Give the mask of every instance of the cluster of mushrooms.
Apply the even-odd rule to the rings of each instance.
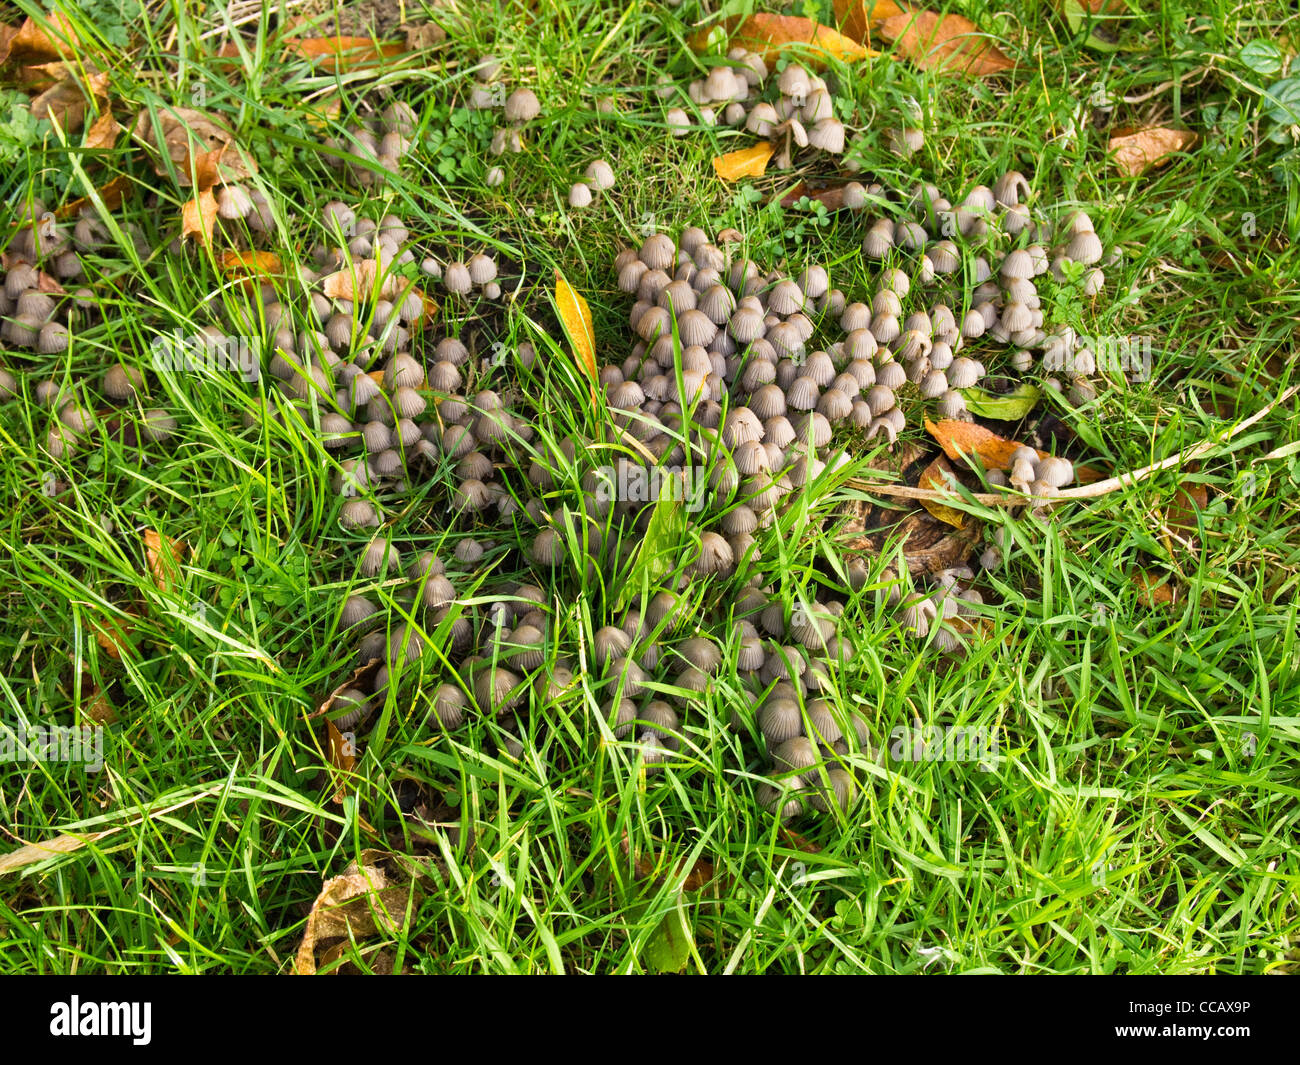
[[[382,186],[390,175],[397,175],[403,159],[411,149],[418,121],[415,111],[404,101],[397,100],[392,102],[367,120],[356,122],[346,128],[343,138],[326,138],[325,145],[327,151],[323,156],[325,163],[340,172],[352,185],[363,189]]]
[[[763,98],[771,88],[770,71],[762,56],[742,48],[732,48],[728,54],[729,65],[715,65],[705,78],[690,82],[686,93],[696,110],[699,125],[707,127],[723,124],[748,130],[760,138],[774,142],[778,147],[773,164],[781,169],[789,168],[799,149],[811,148],[836,157],[845,151],[845,127],[835,115],[833,100],[825,80],[796,63],[788,63],[775,80],[776,92],[772,101]],[[672,106],[665,111],[665,121],[674,136],[684,136],[697,127],[684,107]],[[670,78],[659,89],[661,98],[668,99],[678,90]]]

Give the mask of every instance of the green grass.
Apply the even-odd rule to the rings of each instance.
[[[428,694],[450,671],[441,640],[373,720],[340,804],[314,709],[349,673],[355,651],[337,621],[345,596],[365,591],[399,624],[409,611],[397,587],[356,572],[365,536],[340,529],[332,457],[270,418],[242,427],[252,388],[233,374],[152,376],[148,404],[176,414],[179,433],[164,446],[129,444],[102,432],[66,463],[49,458],[34,384],[49,377],[99,407],[98,376],[115,357],[146,369],[155,334],[196,328],[247,300],[202,250],[169,251],[186,194],[125,144],[92,157],[64,146],[56,132],[15,121],[5,127],[3,195],[11,205],[37,194],[52,208],[123,172],[151,185],[114,213],[116,239],[90,264],[104,319],[79,329],[68,357],[5,352],[21,394],[0,407],[0,720],[76,724],[111,704],[103,772],[53,763],[0,764],[0,850],[69,833],[97,833],[82,847],[0,875],[0,972],[288,972],[321,885],[371,848],[416,856],[417,893],[392,930],[343,943],[345,965],[425,972],[551,971],[1185,973],[1289,971],[1297,964],[1300,705],[1298,487],[1294,399],[1199,463],[1036,518],[972,508],[1003,540],[1003,563],[980,576],[992,637],[950,660],[902,629],[882,603],[892,552],[872,559],[866,588],[841,594],[856,655],[835,673],[835,702],[867,716],[873,751],[887,753],[896,728],[913,724],[995,729],[1002,745],[996,766],[850,755],[861,795],[846,811],[799,819],[793,839],[754,801],[764,768],[749,692],[728,667],[685,717],[680,756],[649,768],[598,719],[610,692],[593,672],[557,700],[536,700],[520,759],[503,753],[500,727],[475,713],[445,736],[425,727]],[[724,186],[709,160],[752,139],[725,129],[669,138],[653,87],[665,71],[686,81],[701,64],[682,44],[703,6],[564,1],[533,17],[519,4],[479,12],[431,56],[335,76],[284,58],[271,12],[247,27],[239,59],[219,64],[199,44],[223,13],[156,4],[119,34],[100,5],[76,21],[125,118],[146,107],[199,106],[225,117],[252,159],[282,227],[269,246],[293,262],[324,236],[318,207],[341,193],[304,108],[341,96],[334,131],[390,92],[415,105],[422,131],[400,179],[372,198],[432,248],[495,249],[524,268],[519,296],[489,327],[510,353],[527,338],[542,354],[530,375],[510,361],[490,379],[517,379],[536,413],[535,455],[569,435],[599,436],[608,412],[593,408],[548,299],[555,268],[591,301],[600,360],[620,364],[632,344],[609,263],[644,227],[740,229],[748,256],[784,270],[822,261],[850,297],[870,292],[859,218],[778,207],[803,172]],[[1100,299],[1056,308],[1082,332],[1150,336],[1155,364],[1150,383],[1110,386],[1082,410],[1053,400],[1004,435],[1061,442],[1122,472],[1211,438],[1294,383],[1295,322],[1300,313],[1300,159],[1261,94],[1274,80],[1241,62],[1245,44],[1277,38],[1287,4],[1164,6],[1122,19],[1118,53],[1089,48],[1046,3],[962,6],[1022,67],[987,82],[927,74],[901,59],[836,69],[837,104],[881,179],[906,187],[923,178],[955,193],[1015,165],[1030,175],[1044,208],[1086,205],[1107,247],[1122,251]],[[689,535],[669,525],[655,562],[614,574],[567,564],[552,576],[553,656],[588,662],[594,630],[616,619],[623,589],[654,591],[684,565]],[[758,572],[790,603],[842,583],[844,558],[822,517],[846,488],[799,498],[777,528],[762,535]],[[480,55],[491,52],[544,102],[523,154],[490,159],[491,123],[459,111]],[[1104,159],[1109,128],[1140,122],[1186,126],[1201,135],[1196,149],[1133,181]],[[449,558],[456,539],[444,469],[389,510],[394,542]],[[880,154],[884,129],[907,98],[924,102],[927,147],[907,163]],[[457,576],[459,602],[480,607],[509,579],[540,580],[503,549],[488,576]],[[567,208],[567,189],[593,157],[612,161],[622,183],[584,212]],[[170,588],[151,578],[141,537],[152,528],[191,548]],[[1169,535],[1165,514],[1181,483],[1205,486],[1193,550]],[[582,475],[614,451],[556,464],[554,501],[576,506]],[[1180,587],[1172,607],[1144,607],[1130,574],[1138,566]],[[129,609],[133,635],[119,662],[95,639],[96,625]],[[705,888],[682,887],[697,859],[714,868]],[[702,618],[724,590],[696,582]],[[508,170],[503,187],[483,183],[494,162]],[[616,114],[596,114],[597,96],[614,97]],[[1095,113],[1099,85],[1114,111]]]

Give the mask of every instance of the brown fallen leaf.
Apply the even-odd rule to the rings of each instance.
[[[202,189],[218,183],[232,183],[251,177],[256,168],[235,146],[233,133],[222,123],[204,112],[186,108],[158,110],[156,118],[146,108],[138,115],[132,134],[145,146],[155,151],[165,151],[175,168],[178,182],[183,186],[193,184]],[[166,164],[159,160],[155,162],[155,172],[161,177],[169,174]]]
[[[328,753],[328,760],[334,772],[335,786],[333,801],[339,805],[343,803],[349,791],[348,776],[355,767],[357,761],[355,736],[350,733],[345,736],[328,716],[325,721],[327,731]]]
[[[942,455],[936,457],[922,473],[919,479],[918,487],[936,490],[948,488],[952,481],[956,481],[956,475],[946,457]],[[938,501],[923,499],[921,504],[932,515],[941,521],[958,529],[963,528],[969,515]]]
[[[309,913],[303,939],[295,955],[293,973],[299,975],[311,975],[317,972],[316,950],[319,943],[336,939],[359,939],[378,934],[389,936],[398,933],[405,924],[408,908],[415,909],[421,892],[412,874],[412,867],[399,856],[386,851],[368,849],[362,851],[359,859],[349,863],[342,874],[325,881]]]
[[[126,192],[131,186],[131,178],[125,174],[120,174],[96,191],[107,209],[113,210],[122,205]],[[86,196],[70,202],[55,211],[56,217],[62,220],[76,216],[82,208],[93,204],[92,197]]]
[[[0,876],[59,855],[70,854],[107,835],[114,830],[103,831],[77,835],[65,834],[35,843],[25,845],[0,856]]]
[[[130,638],[135,629],[133,625],[114,616],[105,615],[91,618],[89,622],[97,643],[112,659],[121,660],[123,653],[131,648]]]
[[[367,301],[377,298],[391,299],[401,291],[406,282],[401,276],[391,271],[382,274],[379,262],[371,258],[345,263],[343,267],[321,279],[322,290],[329,298]]]
[[[1172,154],[1190,149],[1197,142],[1197,135],[1192,131],[1171,129],[1160,127],[1149,127],[1144,129],[1126,128],[1118,130],[1111,136],[1108,147],[1113,156],[1116,167],[1124,176],[1137,177],[1152,166],[1161,166],[1170,162]]]
[[[845,36],[869,46],[872,44],[871,31],[888,18],[905,12],[907,10],[890,0],[834,0],[833,9],[840,26],[840,30]]]
[[[209,186],[197,191],[191,199],[187,200],[182,209],[182,236],[186,239],[193,237],[200,238],[205,245],[211,242],[218,214],[218,206],[215,194]]]
[[[795,47],[811,61],[824,63],[828,58],[848,62],[859,61],[879,54],[833,29],[803,17],[760,13],[741,19],[727,19],[723,25],[727,28],[732,47],[742,47],[759,54],[768,62],[772,62],[786,50]],[[690,46],[697,52],[707,51],[717,24],[698,29],[689,40]]]
[[[563,276],[557,268],[555,272],[555,299],[558,315],[571,344],[579,367],[588,378],[590,383],[593,408],[597,405],[597,390],[599,386],[599,373],[596,360],[594,328],[590,310],[586,300]]]
[[[81,714],[85,719],[97,725],[105,726],[116,723],[119,719],[118,711],[105,692],[95,687],[82,703]]]
[[[362,68],[405,53],[409,50],[405,42],[385,42],[377,44],[368,37],[336,36],[323,38],[305,38],[292,41],[286,46],[289,54],[319,62],[322,67],[333,72]]]
[[[39,22],[30,16],[18,27],[6,26],[0,27],[0,64],[12,59],[30,62],[54,60],[69,57],[75,53],[79,41],[70,21],[65,15],[56,12],[46,16]]]
[[[160,591],[171,592],[180,582],[180,564],[187,552],[186,544],[168,537],[149,527],[145,530],[143,536],[145,547],[146,562],[155,585]]]
[[[1137,602],[1143,607],[1152,608],[1159,606],[1174,606],[1177,601],[1177,588],[1168,577],[1163,577],[1142,569],[1135,569],[1131,575],[1131,581],[1135,585]]]
[[[821,203],[830,211],[836,211],[844,208],[843,197],[843,185],[838,185],[819,188],[814,188],[806,182],[801,182],[782,197],[780,202],[783,209],[788,209],[792,207],[804,198]]]
[[[898,51],[923,69],[984,76],[1011,69],[1015,64],[969,20],[962,16],[921,11],[900,13],[883,20],[879,25],[882,36],[893,43]]]
[[[760,177],[765,173],[768,162],[775,151],[774,144],[764,141],[747,148],[731,152],[714,158],[712,164],[717,176],[724,181],[735,182],[743,178],[753,178]]]
[[[86,113],[94,100],[102,110],[107,101],[108,74],[95,73],[84,81],[70,70],[67,75],[42,92],[31,101],[31,116],[38,120],[49,119],[67,132],[75,132],[82,127]]]
[[[122,128],[115,118],[110,110],[103,110],[99,117],[88,129],[83,139],[83,147],[92,150],[110,148],[114,146],[118,134]]]

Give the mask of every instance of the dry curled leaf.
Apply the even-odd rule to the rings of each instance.
[[[832,58],[847,62],[856,62],[879,54],[832,28],[803,17],[760,13],[741,19],[729,19],[724,25],[728,28],[731,46],[745,48],[762,56],[768,62],[775,61],[785,50],[797,48],[801,55],[814,62]],[[698,52],[709,50],[717,25],[698,30],[690,40],[691,47]]]
[[[952,484],[956,479],[956,475],[946,457],[941,454],[933,460],[920,476],[918,486],[925,489],[940,490],[951,488]],[[964,528],[968,515],[941,502],[933,500],[921,500],[922,504],[929,513],[941,521],[958,529]]]
[[[597,403],[596,391],[599,384],[599,375],[596,360],[594,328],[589,307],[584,297],[556,269],[555,276],[555,302],[560,320],[573,348],[579,367],[591,382],[591,395],[593,406]]]
[[[48,119],[67,132],[75,132],[82,127],[87,112],[94,100],[101,109],[107,102],[108,74],[96,73],[83,80],[74,71],[68,70],[65,75],[34,98],[31,104],[31,116],[37,120]]]
[[[1169,579],[1142,569],[1135,569],[1132,573],[1131,578],[1136,590],[1137,603],[1146,608],[1152,608],[1160,606],[1174,606],[1177,601],[1177,588]]]
[[[378,934],[390,936],[399,932],[405,923],[409,906],[412,910],[418,901],[419,890],[411,869],[399,856],[385,851],[363,850],[358,861],[350,862],[342,874],[325,881],[309,913],[303,939],[296,953],[293,972],[299,975],[311,975],[317,972],[316,950],[319,944],[336,939],[355,940]]]
[[[370,659],[365,663],[355,668],[350,676],[343,682],[334,688],[329,695],[315,711],[308,715],[308,721],[326,715],[333,706],[338,696],[344,691],[350,688],[362,688],[377,671],[383,663],[383,659],[376,657]]]
[[[151,528],[145,530],[143,535],[147,565],[156,587],[163,592],[170,592],[180,583],[180,563],[187,553],[186,545],[179,541],[170,538]]]
[[[79,41],[69,19],[61,13],[52,13],[38,21],[28,16],[19,27],[0,26],[0,64],[10,59],[37,62],[61,59],[74,54]]]
[[[234,135],[225,125],[204,112],[185,108],[158,110],[156,118],[147,109],[140,112],[134,127],[134,135],[146,146],[157,151],[165,151],[175,169],[178,182],[183,186],[193,184],[202,190],[218,183],[230,183],[246,179],[256,171],[253,163],[245,159],[234,142]],[[159,159],[155,164],[155,172],[160,176],[168,176],[167,165]]]
[[[935,422],[926,419],[925,428],[941,446],[949,459],[969,463],[969,456],[977,455],[985,469],[1009,470],[1011,466],[1010,455],[1023,444],[1016,441],[1008,440],[973,422],[946,419]],[[1092,468],[1076,464],[1074,468],[1075,480],[1081,484],[1091,483],[1100,479],[1103,475]],[[1040,458],[1047,457],[1047,452],[1034,448]]]
[[[114,831],[112,829],[81,835],[64,834],[37,843],[27,844],[0,856],[0,876],[56,856],[70,854]]]
[[[121,620],[114,616],[106,615],[91,618],[90,623],[96,642],[102,650],[115,660],[120,660],[124,652],[130,649],[130,639],[135,627],[129,622]]]
[[[87,131],[83,139],[83,147],[90,150],[110,148],[114,146],[118,134],[122,128],[109,110],[104,110]]]
[[[765,173],[767,164],[775,150],[775,146],[769,142],[764,141],[747,148],[731,152],[714,158],[712,164],[718,177],[724,181],[735,182],[744,178],[753,178],[760,177]]]
[[[187,200],[182,209],[182,234],[183,238],[198,237],[205,245],[211,241],[218,214],[218,205],[214,191],[209,187],[197,191],[191,199]]]
[[[969,20],[959,15],[921,11],[900,13],[884,20],[879,24],[882,36],[895,44],[898,51],[923,69],[983,76],[998,73],[1012,68],[1015,64]]]
[[[107,209],[115,209],[123,203],[126,190],[132,185],[129,175],[121,174],[97,190],[98,197]],[[77,216],[83,207],[94,205],[94,200],[88,196],[67,203],[56,211],[56,217],[62,220]]]
[[[1161,127],[1150,127],[1142,129],[1124,128],[1115,132],[1109,140],[1109,151],[1113,154],[1116,167],[1125,176],[1136,177],[1151,167],[1168,163],[1172,154],[1190,149],[1196,142],[1198,136],[1191,131],[1170,129]]]
[[[893,16],[903,13],[907,10],[890,0],[834,0],[833,8],[842,33],[851,39],[870,46],[872,30],[878,27],[885,20]]]

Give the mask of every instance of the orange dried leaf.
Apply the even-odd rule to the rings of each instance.
[[[335,36],[335,37],[299,39],[290,43],[289,52],[311,60],[321,60],[323,66],[334,71],[346,70],[373,64],[387,58],[403,54],[409,50],[404,43],[390,42],[377,44],[369,38],[352,36]]]
[[[949,462],[944,456],[940,455],[933,460],[920,476],[918,486],[925,489],[938,490],[950,489],[955,474]],[[921,504],[931,515],[943,522],[959,529],[964,528],[968,515],[939,501],[923,499]]]
[[[282,270],[282,262],[278,255],[267,251],[252,250],[248,251],[228,250],[221,255],[221,269],[229,276],[235,278],[257,277],[280,274]]]
[[[87,131],[83,140],[83,147],[89,149],[97,149],[110,148],[114,146],[118,134],[122,128],[110,111],[104,110]]]
[[[886,19],[905,12],[905,8],[900,7],[891,0],[834,0],[833,9],[840,26],[840,31],[849,38],[869,46],[871,42],[871,30],[876,28]]]
[[[752,178],[761,177],[765,172],[768,162],[776,149],[772,143],[764,141],[751,147],[731,152],[714,158],[712,162],[718,177],[726,182],[735,182],[743,178]]]
[[[732,46],[745,48],[761,55],[768,62],[774,61],[788,48],[799,45],[802,53],[812,52],[811,59],[824,61],[829,58],[852,62],[872,57],[879,54],[831,28],[804,17],[759,13],[739,21],[734,19],[727,21]],[[691,48],[700,53],[708,50],[715,27],[711,26],[697,31],[690,39]]]
[[[948,458],[957,461],[967,461],[969,456],[977,455],[986,469],[1009,470],[1011,465],[1010,456],[1022,444],[1001,437],[987,429],[972,422],[945,419],[936,423],[926,419],[925,426],[927,430],[941,446]]]
[[[211,188],[205,188],[196,193],[194,197],[185,203],[182,213],[182,234],[184,238],[199,237],[205,244],[211,241],[218,213],[216,197]]]
[[[146,562],[155,584],[162,592],[169,592],[180,582],[180,562],[185,556],[187,550],[184,544],[163,535],[153,529],[146,529],[143,536],[145,545]]]
[[[599,383],[599,375],[596,361],[594,328],[589,307],[584,297],[576,291],[557,269],[555,273],[555,300],[560,320],[573,348],[579,366],[591,382],[591,397],[594,406],[597,402],[596,393]]]
[[[218,182],[229,183],[249,178],[256,169],[233,145],[233,133],[221,123],[201,111],[184,108],[159,110],[156,121],[146,108],[138,115],[133,132],[137,139],[148,147],[167,154],[176,171],[177,179],[182,186],[189,186],[192,180],[202,189]],[[168,169],[160,159],[155,165],[155,173],[167,177]]]
[[[986,38],[970,20],[955,14],[939,15],[928,11],[900,13],[880,22],[881,35],[894,43],[898,51],[923,69],[983,76],[1011,69],[1015,63]]]
[[[99,197],[107,209],[115,209],[122,204],[126,190],[130,187],[131,180],[128,175],[122,174],[114,178],[98,190]],[[82,197],[63,206],[56,211],[56,216],[61,220],[76,216],[83,207],[94,204],[90,197]]]
[[[1124,128],[1115,132],[1109,140],[1109,150],[1113,154],[1116,167],[1125,176],[1136,177],[1152,166],[1161,166],[1169,162],[1172,154],[1189,149],[1197,142],[1197,136],[1194,132],[1157,127],[1141,129]]]
[[[93,617],[90,622],[97,644],[113,659],[120,660],[124,651],[130,648],[130,637],[134,630],[132,625],[113,616]]]
[[[334,770],[335,786],[334,802],[341,805],[348,792],[348,776],[357,764],[355,736],[351,733],[344,735],[328,716],[325,720],[327,730],[329,763]]]

